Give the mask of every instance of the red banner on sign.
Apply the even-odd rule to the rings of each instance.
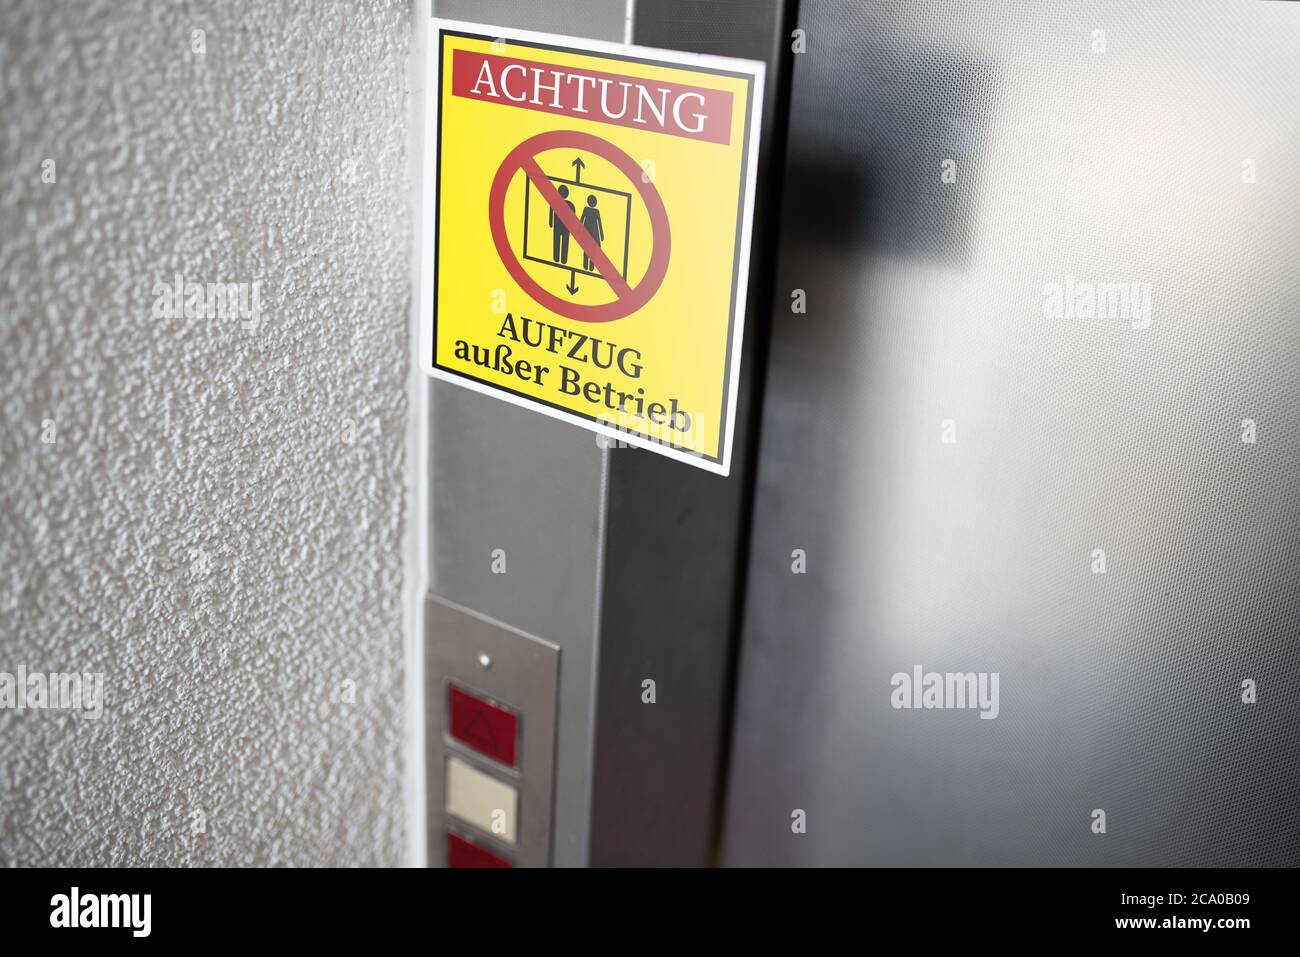
[[[733,96],[728,91],[562,66],[461,49],[453,50],[452,95],[683,137],[726,145],[730,142]]]

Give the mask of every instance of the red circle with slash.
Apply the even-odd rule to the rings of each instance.
[[[670,234],[667,214],[662,199],[652,183],[643,182],[641,167],[627,154],[609,142],[591,134],[577,131],[550,131],[526,139],[507,154],[494,177],[489,196],[489,222],[496,249],[511,276],[525,292],[541,305],[562,316],[584,322],[607,322],[623,318],[644,306],[659,288],[666,273],[670,254]],[[595,305],[570,302],[546,290],[528,273],[510,245],[506,230],[504,209],[507,190],[516,173],[522,170],[556,214],[560,215],[558,203],[572,219],[572,213],[537,163],[536,156],[544,151],[561,148],[585,150],[607,160],[633,183],[647,209],[652,228],[652,252],[646,273],[635,287],[629,286],[600,247],[586,233],[585,228],[570,229],[571,236],[593,262],[617,296],[612,302]]]

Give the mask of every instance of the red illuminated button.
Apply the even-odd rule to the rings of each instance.
[[[513,866],[509,860],[459,836],[449,830],[446,834],[447,844],[447,868],[508,868]]]
[[[516,767],[517,753],[518,717],[516,713],[470,693],[454,685],[449,685],[450,735],[456,740],[507,766]]]

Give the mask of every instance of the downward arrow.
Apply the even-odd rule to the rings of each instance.
[[[575,294],[579,288],[576,283],[576,270],[571,270],[571,278],[569,283],[566,287],[571,294]]]

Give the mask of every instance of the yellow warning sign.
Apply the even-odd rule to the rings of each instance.
[[[763,75],[759,62],[670,52],[434,19],[430,20],[421,263],[422,348],[428,373],[725,475],[729,470],[740,359]]]

